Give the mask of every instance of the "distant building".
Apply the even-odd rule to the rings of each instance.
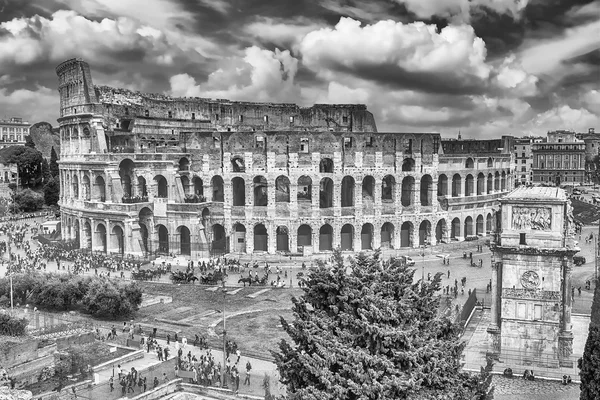
[[[534,143],[540,143],[546,140],[542,137],[534,137],[526,136],[528,137],[515,138],[513,144],[513,150],[515,165],[514,171],[515,175],[515,184],[528,184],[533,183],[533,157],[531,145]]]
[[[0,149],[10,146],[17,145],[25,145],[25,136],[29,135],[30,123],[23,121],[22,118],[13,117],[7,120],[0,120]]]
[[[548,132],[546,141],[539,143],[532,143],[531,146],[533,157],[533,182],[557,185],[566,184],[581,183],[585,183],[585,141],[577,139],[575,132],[565,131],[558,131]]]
[[[596,170],[596,165],[594,162],[595,157],[600,154],[600,133],[596,133],[594,128],[589,128],[587,133],[576,133],[576,138],[584,141],[585,145],[585,167],[586,179],[588,182],[592,181],[593,176]]]

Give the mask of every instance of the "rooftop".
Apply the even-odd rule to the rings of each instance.
[[[505,200],[550,200],[567,201],[567,196],[563,188],[553,187],[531,186],[532,187],[520,186],[504,197]]]

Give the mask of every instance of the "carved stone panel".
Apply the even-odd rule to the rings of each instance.
[[[561,296],[559,291],[550,291],[530,289],[523,289],[503,288],[502,296],[511,298],[545,300],[560,300]]]
[[[513,207],[512,212],[512,225],[514,230],[538,230],[547,231],[551,230],[551,209],[543,207]]]

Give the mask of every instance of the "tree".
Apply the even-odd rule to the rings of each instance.
[[[56,178],[51,177],[49,181],[45,184],[43,188],[44,196],[44,201],[46,205],[50,206],[57,205],[60,197],[60,186]]]
[[[15,193],[14,196],[15,202],[20,211],[27,212],[32,212],[37,210],[43,207],[44,203],[44,196],[30,189],[25,189]]]
[[[58,149],[60,145],[60,137],[57,129],[53,129],[52,125],[46,122],[39,122],[30,127],[30,133],[33,143],[35,143],[36,148],[40,150],[45,158],[50,158],[50,151],[53,146]]]
[[[34,143],[32,138],[31,135],[26,135],[25,138],[25,146],[28,147],[36,149],[35,148],[35,143]]]
[[[51,175],[56,179],[59,175],[58,156],[53,146],[51,150],[50,161],[49,166]]]
[[[580,369],[580,374],[581,382],[580,387],[581,391],[580,400],[590,400],[600,398],[600,285],[596,283],[595,291],[592,306],[591,320],[587,339],[584,350],[583,357],[578,360],[578,366]]]
[[[10,314],[0,313],[0,335],[15,336],[22,336],[26,334],[26,330],[28,323],[28,319],[21,319],[8,315]]]
[[[130,315],[139,308],[141,301],[141,290],[134,284],[119,287],[110,281],[104,280],[94,280],[89,286],[89,288],[83,300],[83,304],[87,312],[94,316],[109,316],[113,317]],[[139,291],[139,295],[134,293]]]
[[[0,158],[4,159],[4,164],[17,164],[20,177],[20,181],[22,186],[34,187],[42,182],[42,170],[43,158],[41,153],[36,149],[25,146],[11,146],[0,150]]]
[[[353,259],[349,267],[345,266],[340,252],[335,252],[333,265],[320,265],[308,274],[303,288],[304,294],[299,298],[292,298],[294,319],[291,323],[281,318],[283,328],[291,338],[292,344],[282,339],[278,352],[273,352],[282,383],[286,385],[289,399],[319,400],[324,399],[486,399],[491,381],[486,374],[472,376],[460,371],[460,358],[464,345],[459,339],[460,327],[448,319],[437,316],[438,300],[436,296],[441,280],[439,273],[431,282],[413,282],[414,271],[397,260],[381,261],[377,252],[372,257],[360,254]]]

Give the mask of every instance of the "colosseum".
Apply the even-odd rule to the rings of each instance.
[[[444,140],[439,133],[379,133],[373,116],[364,105],[316,105],[304,108],[293,104],[257,103],[201,98],[179,98],[94,85],[89,65],[79,58],[62,62],[56,69],[59,80],[60,106],[60,134],[61,220],[63,239],[79,242],[79,247],[105,252],[146,256],[164,253],[198,258],[221,253],[265,253],[306,254],[326,252],[336,248],[346,251],[416,247],[486,235],[492,229],[492,212],[499,198],[513,187],[511,168],[511,137],[493,140]]]

